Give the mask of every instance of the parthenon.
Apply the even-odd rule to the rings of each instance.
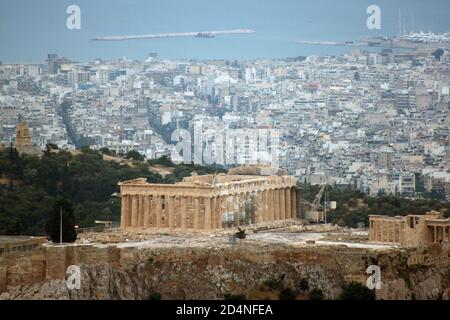
[[[288,176],[227,175],[220,174],[218,175],[190,176],[175,184],[150,184],[143,178],[119,183],[121,192],[121,229],[129,231],[149,230],[156,229],[191,230],[216,230],[233,227],[249,225],[280,220],[297,219],[297,207],[296,184],[295,178]]]

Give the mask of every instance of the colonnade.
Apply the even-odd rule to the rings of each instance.
[[[126,191],[121,193],[121,229],[138,229],[165,228],[185,230],[191,229],[196,230],[212,230],[230,227],[249,225],[266,222],[291,219],[297,219],[297,205],[296,188],[292,186],[284,187],[275,186],[271,188],[251,190],[243,188],[244,192],[239,192],[238,188],[233,188],[228,192],[211,188],[210,192],[185,192],[178,194],[169,187],[158,190],[154,188],[146,191],[144,187],[134,192]]]
[[[405,236],[404,231],[406,223],[405,221],[398,219],[370,219],[369,238],[370,242],[391,243],[403,243],[405,240]]]
[[[430,231],[432,239],[430,239],[431,241],[435,243],[446,242],[450,242],[450,226],[440,225],[429,225],[428,227]]]

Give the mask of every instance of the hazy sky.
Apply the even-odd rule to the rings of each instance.
[[[181,57],[192,58],[230,58],[279,57],[306,54],[334,52],[341,50],[348,51],[348,48],[305,46],[295,44],[294,40],[354,40],[366,35],[392,35],[398,33],[398,17],[400,9],[405,19],[407,30],[411,30],[411,17],[414,13],[415,30],[446,32],[450,30],[450,0],[303,0],[123,0],[0,0],[0,60],[13,61],[42,60],[50,51],[76,59],[113,58],[125,56],[142,59],[151,51],[159,52],[161,56],[171,58]],[[250,35],[228,36],[212,39],[171,39],[141,40],[117,43],[94,42],[89,39],[96,36],[232,29],[237,28],[253,28],[257,33]],[[366,29],[366,9],[372,3],[381,7],[382,29],[373,31]],[[81,30],[67,30],[66,25],[66,7],[76,3],[81,9]]]

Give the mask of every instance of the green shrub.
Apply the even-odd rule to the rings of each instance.
[[[148,300],[161,300],[162,297],[160,293],[156,292],[153,292],[149,294]]]
[[[247,237],[246,232],[245,230],[238,227],[238,232],[235,233],[236,238],[240,239],[241,240],[245,239]]]
[[[312,289],[309,293],[309,300],[323,300],[324,298],[324,296],[322,290],[320,289],[314,288],[316,289]]]
[[[290,288],[284,288],[279,294],[279,300],[295,300],[296,296],[297,298],[297,293]]]
[[[246,296],[242,294],[230,294],[228,293],[224,295],[224,300],[246,300]]]
[[[282,290],[283,288],[283,284],[284,276],[281,276],[281,277],[277,279],[275,278],[270,279],[264,282],[264,285],[270,289],[275,290]]]
[[[130,159],[136,161],[144,161],[145,159],[144,155],[141,155],[138,151],[132,150],[130,151],[128,151],[125,156],[126,159]]]
[[[366,286],[356,282],[350,282],[348,285],[344,286],[343,291],[340,296],[340,299],[345,300],[375,300],[375,291],[370,289]]]
[[[299,285],[299,289],[304,292],[309,291],[309,284],[307,279],[306,278],[302,278],[300,281]]]

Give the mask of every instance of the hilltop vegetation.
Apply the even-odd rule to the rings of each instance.
[[[13,235],[44,235],[46,223],[49,219],[55,202],[66,199],[72,202],[74,211],[75,223],[82,227],[94,226],[95,220],[120,221],[120,199],[114,194],[119,191],[117,182],[144,177],[151,183],[174,183],[195,172],[200,175],[214,173],[225,172],[224,168],[217,166],[204,167],[191,164],[175,164],[166,156],[154,160],[142,161],[142,157],[134,150],[121,157],[116,157],[114,153],[106,149],[95,151],[83,146],[80,152],[74,153],[58,150],[57,146],[49,145],[42,157],[23,154],[19,154],[15,148],[7,148],[0,151],[0,234]],[[450,203],[436,200],[414,200],[391,196],[370,197],[358,191],[333,189],[329,187],[329,200],[338,202],[336,210],[327,213],[328,221],[343,226],[355,227],[359,221],[368,225],[368,214],[379,214],[392,216],[410,214],[422,214],[431,210],[438,210],[448,217],[450,212]],[[320,187],[301,183],[302,198],[309,201],[313,200]],[[162,166],[167,174],[163,175],[158,171]]]
[[[374,197],[369,196],[361,192],[348,189],[342,190],[334,189],[328,185],[328,193],[329,201],[337,201],[337,206],[336,210],[327,212],[328,223],[329,222],[343,226],[356,227],[359,222],[364,222],[368,227],[368,215],[375,215],[401,216],[409,214],[423,214],[432,210],[441,211],[446,217],[450,217],[450,203],[434,199],[409,199],[397,196],[389,195]],[[314,200],[315,195],[319,192],[320,186],[314,186],[307,184],[300,184],[302,198],[310,202]]]
[[[195,171],[199,174],[207,174],[225,171],[219,167],[201,167],[187,164],[175,165],[167,156],[150,162],[138,161],[133,161],[131,165],[112,160],[108,161],[103,160],[103,153],[84,147],[77,155],[61,150],[55,150],[55,146],[48,146],[42,157],[19,154],[15,148],[7,148],[0,152],[0,230],[0,234],[13,235],[45,235],[45,226],[55,202],[63,198],[71,201],[74,207],[75,223],[83,227],[93,226],[95,220],[103,220],[120,221],[120,199],[112,194],[119,192],[117,182],[144,177],[151,183],[174,183],[181,180]],[[152,170],[150,164],[156,164],[172,166],[172,173],[164,176]]]

